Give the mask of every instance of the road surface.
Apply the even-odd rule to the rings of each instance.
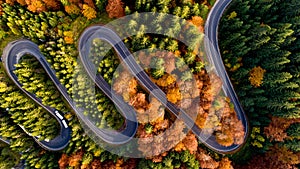
[[[218,144],[214,136],[206,135],[194,122],[194,121],[186,112],[170,102],[166,98],[166,94],[155,84],[151,80],[141,67],[135,60],[134,56],[130,52],[117,34],[109,28],[102,26],[91,26],[85,30],[80,39],[79,43],[79,47],[80,57],[83,64],[86,70],[92,79],[97,83],[97,81],[101,81],[101,76],[95,76],[96,71],[91,62],[88,58],[89,50],[91,47],[91,41],[96,38],[107,41],[115,50],[121,59],[129,70],[136,78],[143,87],[145,89],[161,102],[165,107],[168,110],[172,113],[178,118],[182,120],[185,124],[198,138],[201,142],[209,148],[217,152],[222,153],[231,153],[235,151],[243,145],[234,145],[227,147]],[[226,79],[222,78],[222,80],[226,80],[223,89],[225,89],[227,94],[231,96],[235,94],[233,88],[226,87],[232,83]],[[244,125],[247,126],[247,121],[245,116],[242,111],[237,111],[238,117],[242,120]],[[240,103],[236,100],[232,100],[236,107]],[[224,74],[224,69],[222,70],[223,74]],[[247,130],[245,136],[246,139]]]
[[[116,145],[125,143],[129,141],[135,134],[137,129],[137,124],[136,115],[132,107],[128,105],[121,99],[117,96],[113,96],[115,103],[120,109],[122,114],[126,119],[125,124],[127,125],[120,131],[112,131],[108,129],[100,129],[95,126],[86,116],[84,116],[82,111],[76,107],[76,105],[68,94],[66,89],[60,82],[55,75],[55,71],[51,68],[46,59],[41,53],[37,45],[29,40],[18,40],[8,44],[3,52],[2,59],[3,64],[7,74],[20,90],[26,94],[30,98],[50,113],[58,122],[60,126],[60,132],[58,136],[51,140],[43,141],[39,141],[37,137],[33,137],[37,143],[47,150],[54,151],[58,151],[64,149],[68,144],[71,137],[71,130],[68,125],[67,121],[61,113],[55,109],[51,107],[47,106],[43,104],[41,99],[36,97],[36,95],[25,90],[22,86],[14,72],[16,68],[15,65],[20,61],[21,57],[27,54],[35,57],[40,63],[59,91],[71,108],[76,114],[81,121],[97,136],[106,142],[112,144]],[[100,88],[108,97],[112,97],[113,94],[111,92],[110,87],[103,78],[97,84],[101,84]],[[22,125],[20,126],[26,133],[30,135]]]
[[[37,45],[30,41],[26,40],[20,40],[10,43],[5,49],[3,53],[2,60],[5,68],[8,75],[13,81],[22,91],[56,118],[60,125],[60,134],[52,140],[46,141],[40,141],[34,137],[37,142],[43,147],[49,150],[55,151],[63,149],[69,142],[71,130],[67,124],[67,120],[56,110],[50,107],[43,105],[40,99],[33,94],[26,91],[18,80],[13,71],[16,69],[14,65],[19,62],[20,58],[26,54],[34,56],[39,61],[66,101],[70,106],[77,116],[92,133],[106,142],[115,145],[124,144],[134,137],[136,132],[138,123],[136,118],[136,114],[133,108],[126,103],[121,97],[112,92],[111,88],[103,78],[103,77],[95,74],[96,70],[95,67],[88,57],[90,46],[91,48],[90,40],[94,38],[98,38],[106,41],[111,44],[120,57],[131,72],[145,89],[161,102],[166,108],[178,118],[182,120],[186,125],[199,139],[204,145],[213,150],[220,153],[232,153],[241,147],[241,145],[234,145],[227,147],[218,144],[214,136],[208,136],[195,124],[193,119],[183,110],[166,100],[166,94],[155,84],[151,80],[141,67],[136,63],[135,59],[117,34],[110,29],[104,26],[91,26],[84,31],[80,38],[79,47],[80,58],[83,64],[85,69],[90,77],[95,83],[114,103],[121,113],[126,119],[124,128],[121,132],[97,128],[88,118],[83,115],[82,111],[78,109],[68,94],[64,86],[61,85],[54,72],[44,57],[39,50]],[[218,49],[217,32],[218,24],[224,10],[231,1],[229,0],[217,1],[209,15],[205,27],[206,33],[213,46],[206,42],[206,50],[216,69],[217,73],[223,80],[223,89],[226,95],[230,98],[234,105],[238,116],[245,127],[245,140],[248,134],[248,121],[234,91],[229,78],[226,72]]]
[[[208,56],[209,56],[215,66],[217,73],[221,78],[223,82],[223,88],[225,95],[226,95],[230,98],[232,103],[234,104],[235,110],[239,119],[241,120],[245,129],[245,134],[244,139],[246,140],[249,133],[249,125],[247,117],[240,103],[232,85],[229,77],[224,66],[220,52],[218,44],[218,26],[221,18],[225,10],[232,0],[218,0],[213,7],[210,12],[206,21],[205,28],[205,35],[209,38],[206,38],[210,41],[207,41],[205,47],[207,55]],[[241,145],[235,145],[228,147],[224,147],[224,150],[221,151],[225,153],[228,151],[229,152],[233,152],[241,147]]]

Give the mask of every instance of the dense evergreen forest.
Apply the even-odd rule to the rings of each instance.
[[[300,80],[299,76],[300,50],[300,1],[294,0],[274,0],[270,1],[262,0],[234,0],[221,20],[219,32],[219,43],[221,52],[225,66],[244,109],[247,113],[252,127],[252,131],[249,139],[246,145],[242,151],[233,156],[236,162],[248,163],[237,168],[292,168],[300,163],[300,122]]]
[[[21,166],[22,164],[20,158],[20,154],[19,156],[18,152],[15,152],[10,149],[9,145],[5,143],[0,141],[0,169],[6,169]]]

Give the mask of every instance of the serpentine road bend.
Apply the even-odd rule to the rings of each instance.
[[[71,131],[67,123],[67,120],[55,109],[48,106],[43,105],[41,99],[37,98],[34,94],[30,93],[22,88],[22,84],[18,80],[17,76],[14,74],[15,66],[19,61],[22,56],[29,54],[33,56],[45,67],[47,72],[50,76],[50,77],[55,75],[53,71],[47,69],[51,67],[45,62],[44,58],[40,52],[38,46],[32,42],[27,40],[17,40],[19,41],[14,41],[8,44],[5,48],[3,52],[2,59],[3,64],[7,74],[10,78],[20,90],[50,113],[58,122],[60,126],[60,134],[52,140],[46,141],[39,141],[37,137],[33,137],[38,144],[44,148],[52,151],[56,151],[61,150],[67,146],[69,141],[71,137],[70,133]],[[21,124],[20,126],[26,133],[30,135]],[[9,111],[9,108],[6,109]]]
[[[36,97],[36,95],[25,90],[22,86],[14,72],[16,68],[15,66],[20,60],[22,56],[26,55],[30,55],[36,58],[42,66],[65,100],[69,104],[71,108],[76,114],[79,119],[98,137],[104,141],[110,144],[116,145],[123,144],[129,141],[135,134],[137,129],[137,125],[136,115],[132,107],[128,105],[121,99],[115,99],[119,96],[114,96],[111,92],[110,87],[103,78],[99,81],[97,81],[101,89],[107,96],[111,98],[113,96],[115,103],[121,111],[122,115],[126,118],[125,122],[126,126],[119,132],[106,129],[100,129],[95,126],[76,106],[71,98],[68,94],[66,89],[60,82],[55,75],[55,71],[51,68],[46,59],[41,53],[37,45],[29,40],[18,40],[8,44],[4,50],[2,57],[2,61],[7,74],[12,80],[18,88],[34,101],[50,113],[58,122],[60,126],[60,132],[58,136],[51,140],[45,141],[39,141],[37,137],[33,137],[38,144],[42,147],[48,150],[53,151],[58,151],[64,149],[68,144],[71,137],[71,130],[67,123],[67,121],[61,113],[55,109],[51,107],[47,106],[43,104],[41,99]],[[26,133],[30,135],[23,126],[20,126]]]
[[[97,86],[102,84],[97,84],[98,81],[103,81],[95,75],[95,67],[91,66],[92,64],[87,58],[89,49],[91,48],[91,43],[93,39],[99,39],[104,40],[111,44],[121,59],[125,64],[130,71],[136,78],[144,88],[156,98],[172,113],[178,118],[182,120],[188,128],[192,130],[192,131],[204,145],[213,150],[220,153],[231,153],[235,151],[243,145],[234,145],[227,147],[221,145],[217,143],[215,137],[206,135],[202,131],[194,122],[194,121],[186,112],[170,102],[166,100],[166,94],[155,84],[151,80],[141,67],[135,60],[135,59],[128,49],[117,34],[109,28],[104,26],[91,26],[84,31],[80,39],[79,44],[79,51],[81,60],[86,70],[90,76],[96,82]],[[224,78],[221,79],[225,81],[223,88],[227,93],[232,94],[229,96],[235,95],[232,85],[230,89],[230,81],[226,81],[224,80],[229,80]],[[247,121],[243,111],[237,110],[238,118],[242,120],[244,125],[247,126]],[[239,106],[239,101],[232,99],[235,106]],[[224,75],[225,69],[221,69],[222,67],[218,66],[218,67]],[[246,131],[249,128],[245,127]]]
[[[224,66],[219,48],[218,41],[218,26],[221,18],[225,10],[231,2],[233,0],[217,0],[215,4],[211,10],[207,18],[205,25],[205,34],[208,38],[206,39],[210,40],[205,43],[205,48],[207,55],[212,61],[215,66],[216,70],[218,74],[221,78],[223,82],[223,90],[228,97],[230,98],[232,103],[234,104],[235,110],[239,119],[241,120],[245,129],[245,134],[244,138],[246,141],[248,134],[249,136],[249,123],[246,115],[240,103],[232,85],[229,77]],[[241,145],[235,145],[237,146],[224,147],[218,152],[224,153],[233,152],[241,147]]]
[[[55,117],[60,126],[60,134],[52,140],[46,141],[40,141],[35,137],[36,142],[46,149],[53,151],[61,150],[66,147],[70,139],[71,130],[62,114],[53,108],[42,104],[41,100],[31,93],[22,88],[22,85],[13,71],[16,69],[14,65],[18,63],[21,57],[28,54],[34,56],[40,63],[57,88],[76,115],[93,134],[95,136],[110,144],[117,145],[124,144],[133,138],[137,130],[138,123],[136,118],[136,114],[133,108],[126,103],[122,98],[114,93],[109,85],[102,76],[95,74],[95,67],[88,58],[92,39],[97,38],[104,40],[111,44],[120,57],[131,72],[137,79],[143,87],[155,97],[172,113],[186,124],[205,146],[219,153],[232,153],[243,145],[234,145],[227,147],[218,144],[214,136],[207,136],[194,122],[186,112],[175,105],[167,101],[165,93],[155,84],[151,81],[149,77],[137,63],[134,58],[120,38],[114,31],[104,26],[91,26],[84,31],[81,36],[79,42],[79,51],[80,57],[85,69],[90,77],[95,83],[114,103],[126,120],[125,121],[125,127],[120,131],[115,131],[97,128],[76,106],[63,85],[59,81],[55,75],[55,71],[50,66],[39,50],[38,46],[29,40],[20,40],[9,43],[3,52],[2,59],[4,67],[8,75],[19,88],[29,97]],[[226,72],[220,56],[213,53],[214,49],[210,47],[206,41],[206,49],[210,58],[215,66],[217,73],[223,80],[223,89],[226,95],[228,95],[233,103],[238,116],[242,121],[245,128],[245,140],[248,132],[248,123],[245,114],[242,109]],[[206,33],[216,49],[218,49],[217,38],[217,26],[221,16],[226,7],[231,2],[228,0],[218,1],[212,9],[208,17],[206,24]]]

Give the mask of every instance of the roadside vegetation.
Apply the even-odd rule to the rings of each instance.
[[[0,141],[0,168],[3,169],[12,168],[18,166],[21,161],[20,158],[20,154],[19,156],[18,152],[15,152],[10,149],[9,145],[4,142]]]

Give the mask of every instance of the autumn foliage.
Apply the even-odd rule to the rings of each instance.
[[[81,13],[88,19],[92,19],[96,18],[96,14],[97,14],[96,8],[94,2],[91,0],[69,0],[69,3],[65,4],[64,9],[65,7],[65,11],[69,14],[75,14],[77,15]]]
[[[197,150],[198,146],[198,144],[196,136],[192,133],[191,132],[187,134],[185,138],[174,147],[174,150],[179,152],[184,150],[188,150],[191,154],[195,154]]]
[[[0,0],[0,17],[3,13],[3,11],[2,6],[3,2],[4,1]]]
[[[39,13],[46,10],[46,8],[42,1],[36,0],[35,1],[31,1],[29,5],[28,3],[28,9],[33,12],[37,12]]]
[[[253,85],[254,87],[258,87],[262,84],[263,80],[262,82],[264,75],[264,73],[267,71],[263,69],[259,66],[257,67],[255,67],[250,71],[249,76],[249,80],[252,86]]]
[[[89,6],[90,5],[84,4],[83,7],[82,13],[86,18],[90,20],[91,19],[96,18],[96,15],[97,13],[94,8]]]
[[[69,5],[65,6],[65,11],[69,14],[79,14],[80,12],[80,8],[76,5],[72,3]]]
[[[75,153],[68,156],[67,154],[62,154],[58,162],[59,164],[59,168],[62,169],[72,168],[79,169],[124,169],[124,168],[128,169],[132,169],[136,168],[137,164],[137,160],[132,158],[125,161],[123,160],[125,159],[119,158],[117,159],[115,163],[114,161],[108,159],[103,161],[99,158],[91,158],[87,159],[86,157],[87,153],[82,150],[79,150],[79,151]]]
[[[25,4],[26,6],[26,0],[17,0],[17,1],[19,4],[24,6]]]
[[[199,16],[193,16],[191,20],[188,21],[190,22],[197,27],[198,27],[199,31],[202,32],[204,31],[204,27],[202,26],[204,26],[204,22],[203,18],[202,18]]]
[[[291,119],[287,120],[286,118],[276,117],[272,117],[271,122],[268,126],[264,128],[264,134],[272,141],[283,141],[288,137],[286,132],[285,132],[287,128],[289,128],[290,125],[294,123],[300,122],[300,119]]]
[[[46,8],[54,10],[58,10],[60,7],[60,5],[59,0],[42,0],[44,3],[46,7]],[[22,1],[24,0],[19,0]]]
[[[233,168],[231,162],[227,157],[223,158],[219,161],[216,160],[209,155],[204,149],[200,148],[199,148],[196,154],[196,157],[199,162],[200,166],[200,168],[207,169],[231,169]]]
[[[260,155],[254,156],[251,161],[249,161],[247,165],[238,165],[234,167],[237,169],[295,169],[298,167],[294,166],[300,163],[300,153],[294,153],[287,149],[288,148],[277,146],[279,145],[274,145],[267,153]]]
[[[23,6],[27,6],[28,10],[32,11],[33,12],[39,13],[44,11],[53,10],[58,10],[60,7],[60,1],[58,0],[5,0],[5,2],[11,5],[13,5],[17,3]],[[0,3],[1,5],[1,1]],[[1,9],[0,11],[1,13]]]
[[[80,166],[80,163],[82,159],[84,152],[81,150],[77,152],[69,157],[65,154],[63,154],[59,161],[58,161],[60,169],[66,169],[68,165],[69,166],[77,168]]]
[[[125,16],[125,12],[123,7],[124,5],[124,3],[120,0],[108,0],[108,5],[106,6],[106,10],[110,18],[119,18]]]

